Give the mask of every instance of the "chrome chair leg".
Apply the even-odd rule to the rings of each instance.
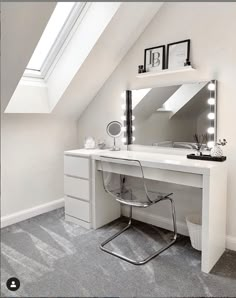
[[[129,222],[128,223],[123,229],[116,233],[100,244],[100,249],[110,254],[118,257],[129,262],[133,260],[131,260],[113,251],[111,251],[105,248],[104,246],[110,242],[121,234],[128,229],[129,229],[132,223],[132,206],[130,206]]]
[[[106,252],[123,260],[135,265],[142,265],[146,263],[167,249],[176,242],[177,236],[176,219],[175,208],[173,199],[167,197],[162,200],[170,200],[171,204],[172,214],[173,226],[174,232],[174,236],[172,241],[157,251],[153,253],[153,254],[142,260],[138,261],[131,259],[113,251],[106,248],[104,246],[110,242],[128,229],[129,229],[132,223],[132,206],[130,206],[129,222],[128,223],[122,230],[116,233],[103,242],[101,243],[100,248],[101,250]]]
[[[172,213],[172,217],[174,232],[174,236],[173,240],[174,238],[176,241],[177,237],[177,233],[176,218],[175,205],[173,200],[174,199],[170,198],[169,199],[171,203]]]

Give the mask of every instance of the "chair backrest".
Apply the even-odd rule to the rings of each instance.
[[[149,196],[145,180],[143,168],[141,163],[139,160],[127,159],[118,158],[102,156],[100,157],[102,174],[103,184],[105,191],[112,195],[112,196],[116,198],[120,198],[127,190],[126,182],[127,180],[127,176],[133,176],[139,178],[139,186],[142,187],[146,195],[147,201],[152,202],[151,198]]]

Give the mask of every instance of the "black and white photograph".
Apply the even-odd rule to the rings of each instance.
[[[176,69],[184,67],[188,62],[189,64],[190,54],[190,40],[188,39],[189,40],[180,41],[168,44],[167,47],[167,68],[170,69]]]
[[[144,52],[144,68],[145,72],[159,71],[165,68],[165,46],[163,45],[161,46],[159,46],[145,49]]]

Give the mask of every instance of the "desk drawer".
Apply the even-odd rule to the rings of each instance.
[[[89,160],[88,158],[84,158],[73,156],[66,156],[65,154],[64,159],[64,173],[67,175],[69,175],[84,178],[89,179]]]
[[[65,195],[67,195],[81,199],[89,201],[90,200],[89,189],[89,182],[90,181],[77,178],[66,176],[64,176],[64,191]]]
[[[87,222],[90,222],[90,207],[88,202],[83,201],[65,196],[65,212],[66,214],[77,218],[83,220]]]

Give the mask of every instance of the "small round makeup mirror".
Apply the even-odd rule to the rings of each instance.
[[[117,138],[121,135],[122,131],[122,124],[118,121],[114,121],[110,122],[107,126],[107,134],[114,139],[114,144],[112,148],[110,149],[113,151],[118,151],[121,149],[118,147],[116,147],[116,138]]]

